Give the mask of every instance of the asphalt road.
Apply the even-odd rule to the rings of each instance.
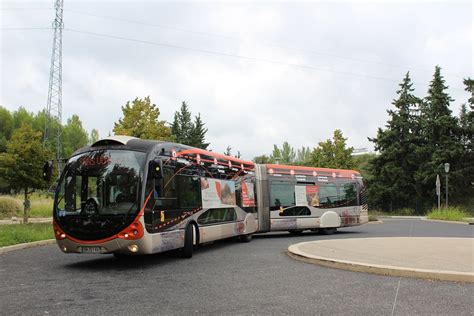
[[[286,255],[287,246],[298,242],[330,238],[354,238],[384,236],[421,236],[474,237],[474,226],[431,222],[416,220],[385,220],[383,224],[368,225],[342,229],[334,236],[322,236],[310,233],[295,237],[286,233],[257,236],[248,244],[228,240],[206,245],[196,251],[193,259],[181,259],[176,254],[168,253],[136,258],[132,261],[120,261],[109,255],[86,255],[64,254],[54,245],[12,252],[0,256],[0,314],[6,315],[19,314],[170,314],[337,314],[356,315],[474,315],[474,284],[435,281],[383,276],[326,268],[294,260]]]

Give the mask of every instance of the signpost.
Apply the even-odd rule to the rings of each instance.
[[[446,174],[446,208],[448,208],[448,174],[450,169],[450,165],[449,163],[445,163],[444,166]]]
[[[440,202],[441,186],[439,174],[437,174],[436,183],[436,192],[438,199],[438,211],[440,208]]]

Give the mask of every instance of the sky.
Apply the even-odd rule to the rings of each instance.
[[[79,115],[86,130],[98,129],[101,136],[107,136],[122,114],[121,108],[127,101],[148,96],[159,107],[161,119],[171,122],[182,101],[186,101],[194,115],[200,114],[208,129],[207,139],[213,151],[222,152],[229,146],[245,159],[272,152],[273,144],[280,145],[286,140],[295,148],[312,147],[331,137],[335,129],[341,129],[350,147],[374,149],[366,137],[375,137],[378,127],[384,127],[388,118],[387,111],[406,72],[410,71],[417,97],[425,96],[436,65],[440,65],[452,98],[451,110],[457,115],[460,107],[469,97],[462,83],[462,78],[473,77],[473,7],[471,1],[195,1],[64,1],[63,64],[63,123],[74,114]],[[0,105],[14,111],[22,106],[33,112],[41,111],[46,107],[53,32],[50,28],[54,17],[54,1],[0,1]]]

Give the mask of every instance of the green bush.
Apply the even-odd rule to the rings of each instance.
[[[443,208],[439,210],[437,209],[432,209],[429,213],[428,211],[427,217],[430,219],[444,220],[453,221],[463,221],[463,219],[469,216],[469,215],[465,208],[456,206],[454,207]]]
[[[21,202],[18,200],[14,198],[7,196],[0,196],[0,218],[12,218],[10,217],[19,215],[23,208]]]

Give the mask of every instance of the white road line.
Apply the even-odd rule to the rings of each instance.
[[[395,315],[394,314],[396,304],[400,287],[401,281],[401,277],[399,277],[399,279],[397,287],[396,293],[393,304],[392,309],[391,316]],[[410,230],[409,233],[409,237],[412,237],[413,227],[413,223],[415,222],[411,222]]]

